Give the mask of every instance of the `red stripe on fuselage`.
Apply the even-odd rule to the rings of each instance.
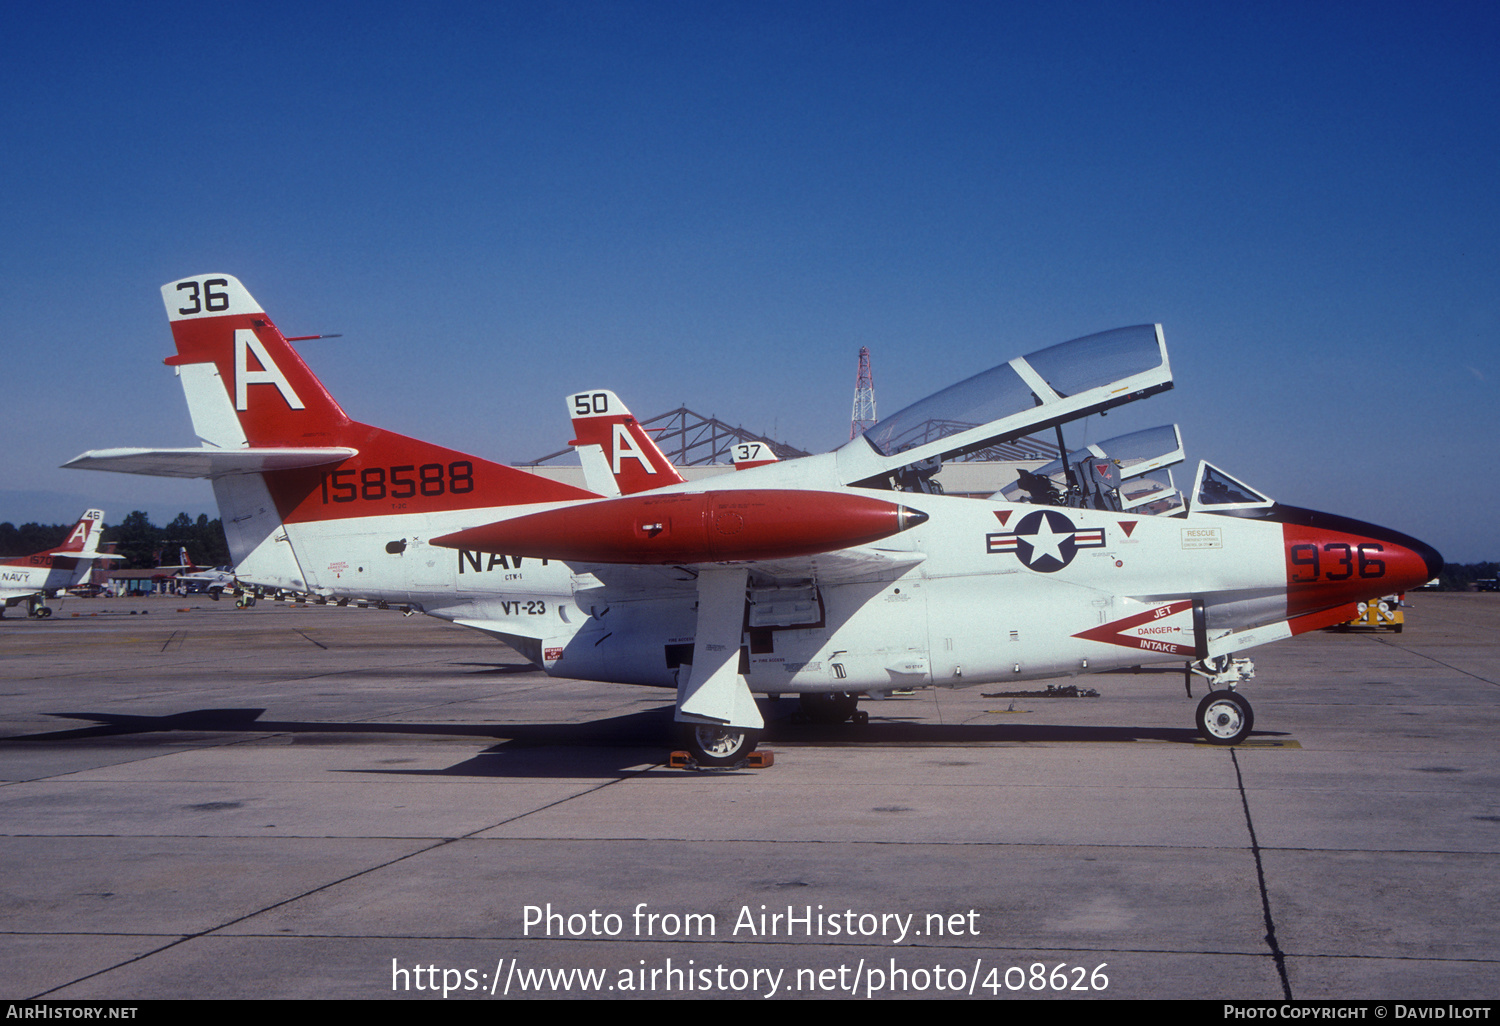
[[[265,475],[279,514],[286,523],[315,522],[373,516],[423,513],[535,503],[598,498],[594,493],[454,450],[355,422],[337,434],[335,444],[356,448],[359,454],[335,465],[269,473]]]

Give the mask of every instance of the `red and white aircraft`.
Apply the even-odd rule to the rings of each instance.
[[[87,510],[78,520],[64,541],[56,548],[27,555],[0,559],[0,616],[5,608],[23,601],[28,601],[28,616],[49,617],[53,611],[45,603],[46,595],[79,585],[87,580],[95,562],[124,557],[96,551],[105,516],[101,510]]]
[[[1254,673],[1242,650],[1351,618],[1357,602],[1419,585],[1437,574],[1442,559],[1421,541],[1370,524],[1281,505],[1204,462],[1187,497],[1102,450],[1070,453],[1056,487],[977,499],[940,494],[940,462],[1169,389],[1172,377],[1160,326],[1119,328],[1034,352],[969,378],[891,416],[833,452],[637,491],[636,483],[675,476],[599,391],[569,397],[602,395],[599,436],[578,432],[582,446],[595,446],[598,494],[349,419],[238,280],[221,274],[189,277],[162,287],[177,352],[166,361],[179,375],[201,446],[177,449],[114,449],[84,453],[67,466],[211,479],[241,581],[257,585],[404,605],[502,639],[555,676],[675,688],[675,716],[700,763],[733,764],[754,747],[764,723],[753,694],[801,694],[808,712],[854,716],[857,697],[924,685],[957,686],[1069,676],[1158,660],[1183,662],[1217,687],[1198,705],[1197,727],[1213,743],[1237,744],[1252,730],[1253,712],[1235,686]],[[1173,437],[1147,469],[1171,463]],[[1089,487],[1075,477],[1097,459]]]
[[[578,454],[588,488],[602,496],[627,495],[685,482],[683,477],[618,397],[610,390],[591,390],[568,396],[566,402],[575,434],[570,444]]]
[[[171,586],[180,596],[195,590],[208,593],[213,600],[218,601],[225,590],[234,590],[236,585],[235,568],[231,565],[218,566],[210,568],[200,567],[193,561],[185,545],[179,547],[180,564],[173,566],[162,565],[158,569],[179,571],[172,579]]]
[[[687,481],[661,451],[655,440],[634,417],[614,392],[602,388],[569,395],[565,400],[576,437],[569,443],[578,454],[584,473],[586,487],[603,496],[627,495],[683,483]],[[735,470],[742,470],[777,462],[779,458],[767,443],[760,441],[737,442],[731,450]]]

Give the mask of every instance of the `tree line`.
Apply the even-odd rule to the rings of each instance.
[[[104,527],[99,548],[106,549],[113,541],[117,553],[125,557],[115,567],[127,569],[148,569],[162,564],[176,565],[180,562],[179,549],[185,546],[191,559],[199,566],[208,567],[232,563],[221,520],[201,513],[195,520],[185,513],[180,513],[165,528],[154,525],[144,511],[133,511],[118,525]],[[4,521],[0,526],[0,555],[10,556],[30,554],[59,546],[73,528],[73,523],[46,525],[29,523],[18,526]]]

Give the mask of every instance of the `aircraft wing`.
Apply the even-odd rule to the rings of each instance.
[[[680,564],[663,566],[636,564],[574,564],[575,575],[573,580],[575,593],[592,589],[603,589],[610,597],[653,596],[676,590],[692,592],[702,572],[729,566],[738,566],[747,572],[752,588],[794,585],[833,585],[892,578],[926,560],[926,553],[863,547],[857,547],[797,557],[739,563]]]
[[[221,449],[210,447],[168,449],[120,448],[87,451],[62,465],[67,468],[99,470],[179,478],[215,478],[232,474],[261,473],[339,463],[358,454],[358,449],[343,447],[270,448]]]

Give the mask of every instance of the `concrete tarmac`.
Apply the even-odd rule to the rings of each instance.
[[[0,997],[57,999],[622,997],[627,996],[1321,999],[1493,999],[1500,995],[1500,595],[1415,594],[1404,634],[1318,633],[1254,650],[1256,733],[1236,750],[1199,743],[1179,668],[1164,667],[1054,682],[1098,689],[1100,697],[1050,697],[1041,683],[979,686],[862,703],[869,724],[817,727],[782,718],[761,745],[777,757],[770,769],[702,774],[667,768],[671,692],[549,679],[482,634],[394,611],[181,599],[62,600],[52,620],[29,621],[14,608],[0,623]],[[786,698],[767,717],[791,717],[796,703]]]

